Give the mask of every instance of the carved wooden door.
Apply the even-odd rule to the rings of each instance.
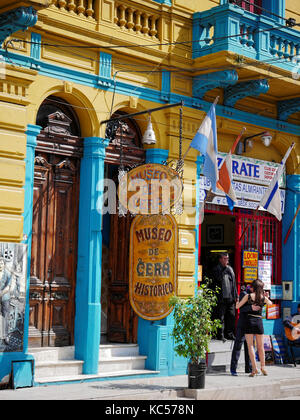
[[[128,215],[120,218],[117,213],[116,215],[111,215],[110,232],[109,261],[109,270],[110,278],[108,310],[108,328],[107,337],[110,342],[130,343],[135,343],[137,340],[137,316],[130,305],[129,296],[129,244],[130,228],[132,217]]]
[[[30,293],[30,313],[29,346],[64,346],[73,344],[74,315],[75,311],[74,300],[76,269],[78,213],[79,171],[80,159],[53,154],[39,153],[35,160],[33,212]]]
[[[131,306],[129,298],[129,255],[130,229],[132,218],[131,214],[121,217],[117,214],[110,214],[109,264],[109,273],[107,328],[107,339],[112,342],[129,343],[137,343],[137,326],[138,318]],[[128,168],[144,163],[145,157],[145,152],[141,146],[140,140],[141,136],[137,126],[130,120],[125,120],[117,128],[113,136],[109,135],[108,129],[108,138],[112,139],[106,150],[106,162],[110,168],[108,176],[113,179],[117,185],[118,173],[118,166],[122,163]],[[111,127],[112,133],[115,127]]]

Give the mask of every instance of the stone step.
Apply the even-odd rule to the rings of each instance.
[[[99,359],[102,360],[108,358],[116,357],[137,356],[139,355],[139,346],[136,344],[102,344],[100,345],[99,354]]]
[[[39,377],[35,378],[35,382],[42,385],[54,383],[67,382],[79,382],[87,380],[95,380],[105,378],[114,378],[122,376],[123,377],[130,377],[134,378],[136,376],[147,376],[151,375],[155,376],[161,372],[143,369],[140,370],[132,370],[117,372],[101,372],[95,375],[89,374],[66,375],[43,377]]]
[[[113,357],[109,359],[99,359],[99,372],[113,372],[117,371],[117,372],[140,369],[138,370],[145,369],[145,362],[147,358],[146,356],[129,356],[125,357]]]
[[[74,356],[75,350],[74,346],[69,346],[65,347],[45,347],[33,348],[29,349],[29,354],[33,355],[36,363],[42,362],[46,362],[62,360],[74,360]]]
[[[39,362],[35,363],[35,380],[37,381],[42,378],[47,377],[68,376],[81,374],[82,372],[83,361],[73,360],[56,360],[54,361],[47,361]]]
[[[78,377],[85,377],[82,373],[83,361],[74,359],[74,346],[62,347],[34,348],[30,349],[30,354],[34,355],[35,363],[35,381],[39,383],[46,382],[60,382],[62,377],[65,380],[78,380]],[[99,350],[99,373],[100,377],[107,376],[118,376],[129,375],[145,374],[154,371],[146,371],[145,366],[146,356],[139,355],[139,346],[136,344],[101,344]]]

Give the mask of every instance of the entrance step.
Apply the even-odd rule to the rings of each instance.
[[[156,374],[160,372],[145,369],[145,362],[147,357],[139,354],[139,346],[135,344],[105,344],[100,346],[99,351],[99,373],[96,375],[86,375],[82,373],[83,365],[84,361],[74,360],[74,346],[64,347],[59,347],[37,348],[30,349],[30,354],[34,355],[35,363],[35,382],[39,384],[70,381],[75,381],[108,377],[129,376]]]
[[[220,371],[226,372],[230,369],[231,356],[234,343],[235,342],[231,340],[227,340],[224,344],[221,340],[211,340],[209,346],[209,350],[207,362],[207,372]],[[244,347],[242,347],[238,365],[240,367],[245,365],[244,358]]]

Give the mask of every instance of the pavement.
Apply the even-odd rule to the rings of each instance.
[[[267,365],[268,376],[261,375],[251,378],[242,371],[238,371],[238,376],[234,377],[228,372],[214,372],[206,374],[205,383],[205,389],[195,390],[188,389],[188,380],[187,375],[164,377],[159,376],[146,378],[105,380],[76,383],[67,383],[27,388],[10,389],[0,390],[0,400],[103,400],[107,401],[122,400],[138,401],[143,400],[152,402],[158,400],[195,400],[255,400],[300,399],[300,365],[295,366],[290,365]]]

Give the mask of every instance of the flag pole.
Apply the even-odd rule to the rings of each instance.
[[[186,157],[188,153],[191,148],[191,143],[193,142],[191,142],[182,159],[184,160]],[[217,96],[214,101],[212,105],[216,105],[218,102],[220,97],[218,96]]]
[[[245,234],[245,233],[252,221],[252,220],[256,215],[258,211],[260,205],[259,203],[252,217],[252,219],[249,220],[241,235],[240,240],[241,241]],[[281,162],[281,165],[283,165],[285,164],[288,157],[291,152],[295,146],[295,143],[293,142],[288,149],[284,157]],[[279,170],[279,169],[280,168],[276,169]],[[289,231],[288,234],[290,233]],[[276,176],[275,174],[274,176]]]
[[[294,216],[290,226],[287,233],[285,238],[284,240],[284,244],[286,244],[287,240],[292,229],[296,219],[297,215],[300,210],[300,204],[299,204],[296,212]]]
[[[240,133],[235,140],[230,150],[231,155],[233,152],[234,154],[235,149],[241,138],[246,130],[246,129],[244,126]],[[212,191],[212,190],[211,186],[203,202],[203,206],[205,204],[210,195]],[[222,167],[225,162],[225,160],[224,160],[222,165]]]

